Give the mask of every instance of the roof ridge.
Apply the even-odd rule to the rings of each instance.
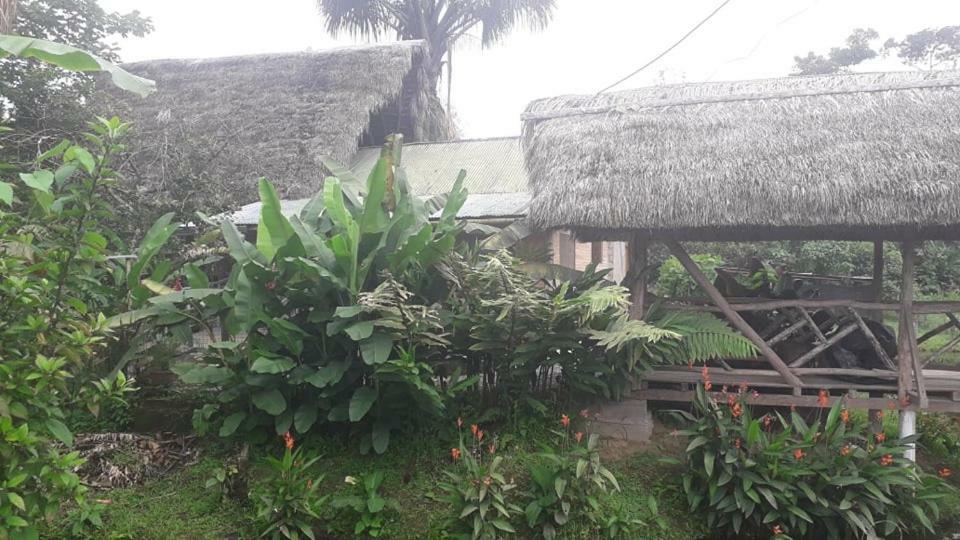
[[[261,60],[275,58],[305,57],[350,52],[356,52],[380,48],[396,48],[400,47],[421,48],[427,43],[423,40],[404,40],[393,42],[344,45],[316,50],[307,50],[230,55],[207,57],[168,58],[156,58],[122,63],[123,68],[164,63],[191,63],[195,64],[225,62],[234,62],[238,60]]]

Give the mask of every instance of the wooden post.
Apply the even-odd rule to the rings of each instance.
[[[603,242],[596,241],[591,243],[591,263],[598,265],[603,262]]]
[[[901,244],[902,262],[901,291],[899,318],[898,345],[898,398],[903,402],[912,386],[912,347],[910,342],[912,335],[911,329],[913,318],[913,306],[914,244],[910,241],[906,241]]]
[[[732,309],[729,303],[703,273],[697,265],[678,242],[669,239],[666,244],[673,255],[677,258],[694,280],[708,295],[713,302],[721,311],[728,321],[746,337],[757,346],[761,353],[784,378],[793,387],[794,395],[801,395],[802,383],[798,377],[792,373],[786,364],[779,356],[736,311]]]
[[[880,302],[882,298],[883,288],[884,262],[883,240],[874,241],[873,260],[873,271],[871,287],[872,289],[872,300],[876,302]]]
[[[631,300],[630,319],[642,320],[646,312],[645,298],[648,282],[646,268],[648,264],[648,243],[645,239],[633,238],[627,243],[627,273],[633,275],[634,280],[630,285],[630,296]]]

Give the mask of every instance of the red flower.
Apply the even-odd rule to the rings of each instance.
[[[886,438],[885,433],[881,432],[877,433],[876,433],[874,437],[877,444],[881,444],[884,443]]]
[[[771,426],[772,422],[772,418],[769,414],[765,414],[763,418],[763,427],[768,430]]]
[[[941,478],[945,479],[951,476],[953,472],[950,468],[946,467],[945,467],[938,470],[938,474]]]
[[[565,414],[563,414],[560,421],[561,425],[565,428],[569,427],[570,423],[570,418]]]
[[[727,402],[728,406],[733,407],[736,401],[736,396],[732,394],[731,394],[727,396]]]
[[[702,380],[706,381],[710,381],[709,369],[707,365],[704,365],[701,371],[701,376]]]
[[[712,390],[712,382],[708,380],[704,382],[704,387],[705,391],[709,391],[708,392]]]
[[[893,462],[893,458],[891,454],[887,454],[883,456],[882,456],[879,462],[881,466],[885,467],[891,465]]]
[[[748,390],[748,386],[746,382],[741,382],[739,386],[739,392],[740,394],[744,394]]]
[[[477,424],[472,424],[470,428],[473,436],[476,437],[479,430],[479,428]]]
[[[742,446],[742,440],[741,438],[737,438],[734,442],[734,446],[736,449],[740,449]]]
[[[581,432],[576,432],[574,436],[577,443],[580,443],[582,439],[584,434]]]
[[[818,394],[818,405],[822,408],[829,407],[829,394],[827,390],[821,389]]]
[[[272,291],[276,289],[277,285],[276,281],[271,280],[267,282],[264,286],[267,291]]]
[[[453,460],[454,461],[458,461],[461,457],[461,450],[458,448],[451,448],[451,456]]]
[[[848,424],[850,421],[850,414],[849,410],[845,409],[842,409],[840,413],[840,418],[843,423]]]
[[[846,445],[841,448],[840,452],[841,456],[845,457],[849,456],[852,451],[851,447],[848,445]]]
[[[799,449],[794,450],[793,454],[796,460],[802,460],[806,455],[806,454],[802,449],[798,448]]]
[[[174,281],[172,285],[172,289],[177,292],[182,291],[183,287],[182,279],[178,276]]]
[[[778,536],[783,534],[783,530],[781,526],[779,525],[775,525],[771,530],[774,535]]]
[[[742,405],[739,403],[734,403],[731,409],[732,409],[732,416],[735,418],[739,418],[742,414]]]
[[[484,431],[482,430],[478,430],[476,436],[478,442],[482,441],[484,436]]]
[[[295,445],[295,440],[291,433],[288,430],[283,436],[284,443],[286,448],[292,450]]]

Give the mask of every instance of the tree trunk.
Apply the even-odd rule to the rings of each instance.
[[[5,34],[11,33],[15,26],[16,15],[17,11],[17,0],[0,0],[0,33]]]

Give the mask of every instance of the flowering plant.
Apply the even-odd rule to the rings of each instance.
[[[448,528],[458,534],[453,537],[474,540],[492,540],[515,534],[516,530],[511,522],[521,513],[521,509],[513,501],[515,486],[512,479],[507,480],[502,471],[504,458],[496,454],[496,445],[492,441],[484,445],[485,432],[475,423],[471,428],[471,443],[470,448],[464,443],[462,430],[458,447],[451,448],[450,457],[458,470],[444,472],[449,481],[438,484],[444,495],[439,499],[450,504],[452,510]],[[462,421],[458,420],[458,430],[462,429]]]
[[[330,496],[320,496],[318,490],[324,476],[313,472],[313,467],[320,458],[306,456],[301,448],[294,449],[296,440],[287,432],[284,436],[285,450],[282,458],[267,457],[265,461],[270,471],[267,477],[253,489],[252,498],[255,504],[257,518],[264,524],[261,536],[276,539],[281,538],[295,540],[302,538],[315,539],[314,527],[320,520],[320,512]]]
[[[386,475],[381,471],[375,471],[358,478],[348,475],[343,482],[353,487],[353,493],[335,496],[331,501],[331,505],[338,513],[353,521],[352,525],[352,536],[358,538],[368,537],[377,538],[383,534],[386,523],[386,514],[391,510],[397,510],[398,506],[396,502],[384,496],[379,492]]]
[[[765,534],[779,538],[800,537],[808,538],[887,537],[906,530],[915,522],[932,532],[934,526],[929,516],[938,516],[937,502],[948,489],[940,479],[923,473],[903,455],[914,437],[890,441],[880,434],[871,434],[866,419],[851,417],[840,400],[826,410],[826,417],[809,424],[793,410],[788,420],[778,413],[753,419],[746,390],[714,397],[699,385],[694,402],[695,415],[677,413],[693,424],[681,433],[691,439],[685,453],[688,470],[682,481],[691,509],[705,514],[710,527],[740,535]]]
[[[571,428],[571,419],[565,414],[560,417],[561,430],[554,431],[557,441],[556,446],[543,445],[540,455],[544,461],[530,466],[529,471],[533,481],[528,495],[529,501],[525,509],[528,527],[537,531],[547,540],[554,538],[557,530],[573,518],[588,513],[590,509],[598,507],[596,495],[610,489],[621,490],[615,477],[601,462],[598,450],[599,435],[593,434],[587,435]]]

